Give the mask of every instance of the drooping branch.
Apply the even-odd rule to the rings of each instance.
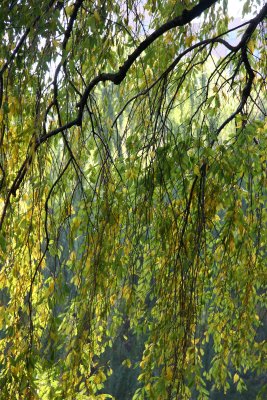
[[[248,21],[219,35],[213,38],[203,40],[192,45],[179,54],[175,59],[159,77],[148,87],[135,95],[126,102],[120,111],[117,115],[112,124],[112,128],[118,119],[122,114],[129,104],[136,99],[141,96],[145,96],[152,88],[169,74],[178,64],[181,60],[185,56],[192,51],[200,48],[199,52],[208,45],[212,45],[216,43],[219,43],[226,47],[229,50],[233,52],[236,50],[236,47],[232,45],[222,38],[224,36],[235,30],[236,30],[250,23],[250,21]]]
[[[217,137],[224,128],[227,125],[240,113],[241,113],[250,95],[255,74],[254,73],[250,65],[247,54],[247,46],[250,39],[260,22],[262,22],[267,15],[267,5],[266,3],[257,16],[253,19],[251,21],[243,35],[238,45],[234,47],[234,52],[241,50],[241,62],[239,66],[240,67],[242,63],[244,64],[248,77],[246,84],[242,92],[241,99],[240,103],[236,109],[221,125],[217,130],[216,135]],[[214,143],[214,139],[212,143]]]
[[[57,134],[73,126],[80,126],[82,122],[83,113],[89,96],[93,89],[101,82],[105,82],[109,81],[118,86],[125,78],[127,73],[133,64],[142,53],[158,38],[168,31],[176,27],[184,26],[202,14],[206,10],[216,3],[216,0],[211,0],[205,1],[201,0],[199,4],[194,7],[190,10],[184,10],[181,16],[179,16],[167,22],[157,29],[142,42],[140,44],[120,67],[118,72],[110,73],[101,73],[92,80],[86,88],[78,105],[79,110],[77,118],[61,127],[53,130],[39,138],[40,144],[47,140],[48,138]]]
[[[75,22],[77,18],[78,12],[82,5],[84,0],[76,0],[76,1],[73,7],[73,11],[70,17],[64,36],[62,44],[62,54],[66,48],[66,47],[70,38],[73,27]],[[60,70],[63,64],[62,60],[61,60],[57,67],[55,72],[53,84],[54,88],[54,98],[52,104],[50,104],[48,108],[50,109],[57,101],[57,94],[58,90],[57,85],[58,76],[60,72]]]
[[[124,80],[130,68],[141,54],[158,38],[168,31],[176,27],[183,26],[187,24],[202,14],[206,10],[216,3],[216,0],[211,0],[205,1],[201,0],[197,5],[190,10],[184,10],[181,15],[164,24],[150,35],[140,44],[120,67],[117,72],[109,73],[101,73],[91,80],[83,93],[80,101],[77,106],[78,110],[77,117],[65,124],[44,134],[35,140],[34,151],[37,151],[40,145],[50,138],[74,126],[81,126],[84,112],[90,94],[99,83],[108,81],[118,85]],[[241,102],[237,109],[221,126],[217,131],[217,135],[243,108],[249,98],[253,82],[254,74],[249,64],[247,56],[247,44],[252,35],[259,23],[263,21],[267,14],[267,4],[265,4],[257,16],[250,21],[246,30],[237,46],[232,46],[227,42],[219,37],[205,40],[201,44],[207,44],[219,42],[227,47],[231,52],[236,53],[241,50],[242,61],[248,73],[249,78],[242,94]],[[28,168],[32,161],[32,154],[26,156],[26,158],[18,172],[16,177],[8,192],[0,222],[0,230],[1,230],[10,200],[12,194],[15,195],[27,172]],[[74,22],[77,16],[74,12],[73,22],[69,24],[71,33]],[[171,65],[170,68],[175,66],[181,58],[181,54]],[[199,43],[187,49],[186,53],[201,45]],[[76,3],[78,10],[83,0],[77,0]],[[68,39],[67,30],[64,37]]]
[[[61,127],[55,129],[40,137],[39,141],[36,143],[42,143],[51,137],[56,135],[64,130],[71,128],[73,126],[81,126],[82,122],[83,114],[88,97],[94,88],[101,82],[105,82],[109,81],[118,86],[125,78],[127,73],[132,65],[143,52],[159,37],[174,27],[184,26],[200,15],[212,5],[216,3],[216,1],[208,0],[210,1],[201,1],[200,3],[190,10],[184,10],[183,14],[164,24],[145,39],[134,51],[127,59],[124,64],[120,67],[118,72],[110,73],[101,73],[92,80],[86,88],[78,105],[79,110],[77,118],[67,123]],[[260,22],[267,16],[267,3],[255,18],[251,20],[238,45],[232,46],[224,40],[219,38],[216,41],[214,37],[213,41],[219,42],[226,46],[231,51],[236,52],[245,47],[246,47],[248,41]],[[207,44],[212,42],[212,38],[211,40],[207,40]],[[193,45],[190,50],[194,49]]]

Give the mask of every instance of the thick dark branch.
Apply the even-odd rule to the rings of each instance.
[[[119,69],[119,71],[114,73],[102,73],[95,77],[89,84],[85,90],[83,95],[78,105],[79,108],[78,117],[74,120],[61,127],[51,131],[40,138],[40,144],[50,137],[55,135],[58,133],[75,125],[80,126],[82,123],[83,112],[88,98],[91,92],[98,83],[109,81],[117,85],[123,81],[129,69],[139,56],[159,37],[172,28],[185,25],[200,15],[212,5],[217,2],[213,0],[207,1],[200,1],[200,3],[190,10],[184,10],[181,16],[179,16],[170,21],[168,21],[146,38],[133,52]],[[265,5],[259,14],[255,18],[251,20],[241,40],[237,46],[232,46],[227,42],[225,40],[217,38],[217,40],[214,38],[206,41],[207,44],[213,41],[219,42],[226,46],[230,50],[236,52],[246,45],[247,42],[259,23],[263,20],[267,12],[267,5]]]
[[[58,134],[74,126],[81,126],[82,122],[83,114],[89,96],[91,92],[98,83],[109,81],[117,85],[123,81],[129,69],[139,56],[159,37],[169,30],[176,27],[185,25],[200,15],[211,6],[216,3],[216,0],[201,0],[198,4],[190,10],[186,10],[179,16],[164,24],[145,39],[134,51],[120,68],[118,72],[112,73],[101,73],[92,80],[86,88],[78,105],[79,109],[77,117],[73,120],[41,136],[35,143],[35,150],[49,138]],[[222,39],[216,38],[206,40],[201,43],[206,44],[214,42],[220,42],[224,45],[231,51],[235,53],[241,49],[242,60],[248,73],[248,81],[243,91],[240,104],[236,111],[225,121],[217,131],[217,135],[243,108],[250,94],[252,86],[254,75],[249,63],[247,56],[247,43],[260,22],[267,16],[267,3],[255,18],[251,20],[241,40],[237,46],[232,46]],[[32,160],[32,155],[28,155],[21,167],[8,193],[1,218],[0,223],[0,231],[2,226],[10,200],[12,194],[15,195],[16,191],[19,187],[25,175]],[[182,57],[179,57],[171,64],[173,68]],[[192,50],[200,45],[198,44],[189,48]],[[82,1],[77,0],[76,5]]]
[[[242,60],[245,66],[246,70],[248,74],[248,79],[246,84],[242,92],[241,100],[237,108],[221,125],[218,129],[216,133],[216,136],[220,135],[219,134],[224,128],[229,123],[240,113],[241,113],[244,107],[245,106],[250,95],[254,78],[254,73],[249,63],[247,55],[247,49],[245,48],[243,49],[242,50]],[[214,144],[214,140],[213,139],[212,145]]]
[[[105,73],[101,74],[92,81],[91,82],[86,89],[82,98],[79,104],[80,110],[79,115],[82,114],[84,108],[88,97],[90,93],[94,86],[100,82],[110,81],[117,85],[119,85],[124,79],[128,71],[132,65],[143,52],[158,38],[171,29],[176,27],[183,26],[187,24],[202,14],[206,10],[214,4],[216,3],[216,0],[201,0],[198,5],[197,5],[190,10],[184,10],[181,16],[179,16],[169,21],[164,24],[145,39],[134,51],[127,59],[122,66],[119,67],[119,71],[116,73]]]
[[[74,23],[77,17],[78,12],[84,0],[76,0],[76,1],[73,7],[73,11],[70,17],[70,19],[67,28],[65,32],[64,38],[62,44],[62,48],[65,49],[69,39],[70,38]]]
[[[267,17],[267,3],[266,3],[261,10],[256,16],[256,17],[252,19],[245,32],[244,33],[240,42],[237,46],[237,49],[241,49],[242,47],[246,46],[252,35],[256,29],[259,24]]]
[[[109,81],[117,85],[119,85],[124,79],[129,69],[139,56],[158,38],[171,29],[176,27],[183,26],[199,16],[212,5],[216,3],[216,0],[209,0],[207,1],[201,0],[200,3],[190,10],[184,10],[181,16],[179,16],[170,21],[168,21],[146,38],[133,52],[119,69],[119,71],[114,73],[102,73],[95,77],[89,84],[85,90],[83,95],[78,105],[79,109],[78,116],[75,120],[42,136],[39,140],[40,143],[70,127],[75,125],[80,126],[82,123],[83,112],[90,93],[98,83]]]
[[[190,10],[184,10],[181,16],[177,16],[177,17],[169,21],[164,24],[145,39],[135,50],[128,58],[123,65],[119,68],[119,72],[114,76],[113,81],[115,84],[119,84],[125,78],[126,74],[131,66],[142,53],[158,38],[171,29],[183,26],[187,24],[202,14],[206,10],[216,3],[216,0],[201,0],[199,4],[194,7]]]
[[[267,5],[266,3],[257,16],[253,19],[251,21],[241,39],[241,40],[237,46],[235,46],[234,51],[236,52],[241,49],[241,63],[243,63],[245,67],[248,77],[246,84],[242,92],[241,100],[237,108],[221,125],[216,132],[216,136],[220,135],[219,134],[224,128],[227,125],[240,113],[241,113],[245,106],[250,95],[255,74],[254,73],[250,65],[247,54],[247,45],[252,35],[256,29],[260,22],[262,22],[267,15]],[[214,143],[213,139],[212,146]]]

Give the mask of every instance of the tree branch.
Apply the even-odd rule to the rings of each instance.
[[[242,92],[241,99],[240,103],[237,108],[221,125],[217,130],[216,135],[217,138],[219,134],[224,128],[227,125],[242,111],[250,95],[255,74],[254,73],[250,65],[247,54],[247,45],[251,37],[258,25],[267,15],[267,4],[265,4],[262,9],[257,16],[253,19],[251,21],[241,39],[238,45],[233,48],[235,52],[241,50],[241,60],[240,67],[243,62],[245,68],[248,75],[248,79],[244,88]],[[215,138],[211,144],[212,146],[215,142]]]
[[[36,140],[34,151],[49,138],[74,126],[81,126],[82,122],[83,114],[89,96],[91,92],[98,83],[109,81],[118,86],[124,79],[129,69],[136,60],[155,40],[171,29],[176,27],[183,26],[187,24],[202,14],[203,12],[216,3],[216,0],[201,0],[197,5],[190,10],[184,10],[181,15],[164,24],[150,35],[140,44],[120,67],[118,72],[110,73],[101,73],[92,80],[86,88],[78,105],[79,110],[76,118],[62,126],[61,126],[46,133]],[[221,43],[235,53],[241,49],[242,60],[248,73],[249,78],[242,94],[241,102],[237,109],[219,128],[216,134],[218,135],[223,128],[242,110],[250,94],[252,86],[254,75],[248,60],[246,51],[248,42],[258,25],[267,16],[267,4],[265,4],[262,9],[256,17],[250,21],[246,30],[237,46],[232,46],[222,39],[215,38],[202,41],[206,44],[211,43],[216,41]],[[0,230],[1,230],[8,206],[10,202],[11,194],[15,195],[25,175],[32,160],[32,155],[28,155],[21,167],[8,193],[0,221]],[[170,65],[174,67],[181,58],[179,55],[176,60]],[[76,4],[80,6],[81,0],[77,0]],[[191,50],[200,45],[198,44],[191,47]]]

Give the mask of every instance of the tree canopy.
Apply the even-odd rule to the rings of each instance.
[[[128,399],[209,399],[210,391],[217,389],[225,392],[233,386],[238,393],[245,390],[244,376],[248,373],[266,377],[266,195],[267,170],[266,35],[267,4],[263,1],[248,0],[243,3],[243,21],[232,21],[227,0],[63,0],[2,0],[0,6],[0,292],[0,399],[108,399],[115,395],[107,387],[113,373],[110,358],[119,337],[130,351],[122,362],[125,371],[135,371],[136,383],[134,393],[128,393]],[[262,382],[258,396],[263,398],[266,388]]]

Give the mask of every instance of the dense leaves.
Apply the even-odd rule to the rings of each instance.
[[[120,375],[129,377],[129,387],[121,390],[124,399],[208,399],[212,391],[245,390],[246,373],[266,377],[266,167],[267,130],[266,107],[266,3],[252,0],[244,2],[244,22],[233,26],[228,11],[227,1],[126,0],[122,1],[4,1],[0,5],[0,145],[0,212],[0,373],[1,399],[107,399],[120,393],[113,380]],[[260,384],[259,398],[264,396],[265,384]],[[119,363],[117,371],[111,369]]]

